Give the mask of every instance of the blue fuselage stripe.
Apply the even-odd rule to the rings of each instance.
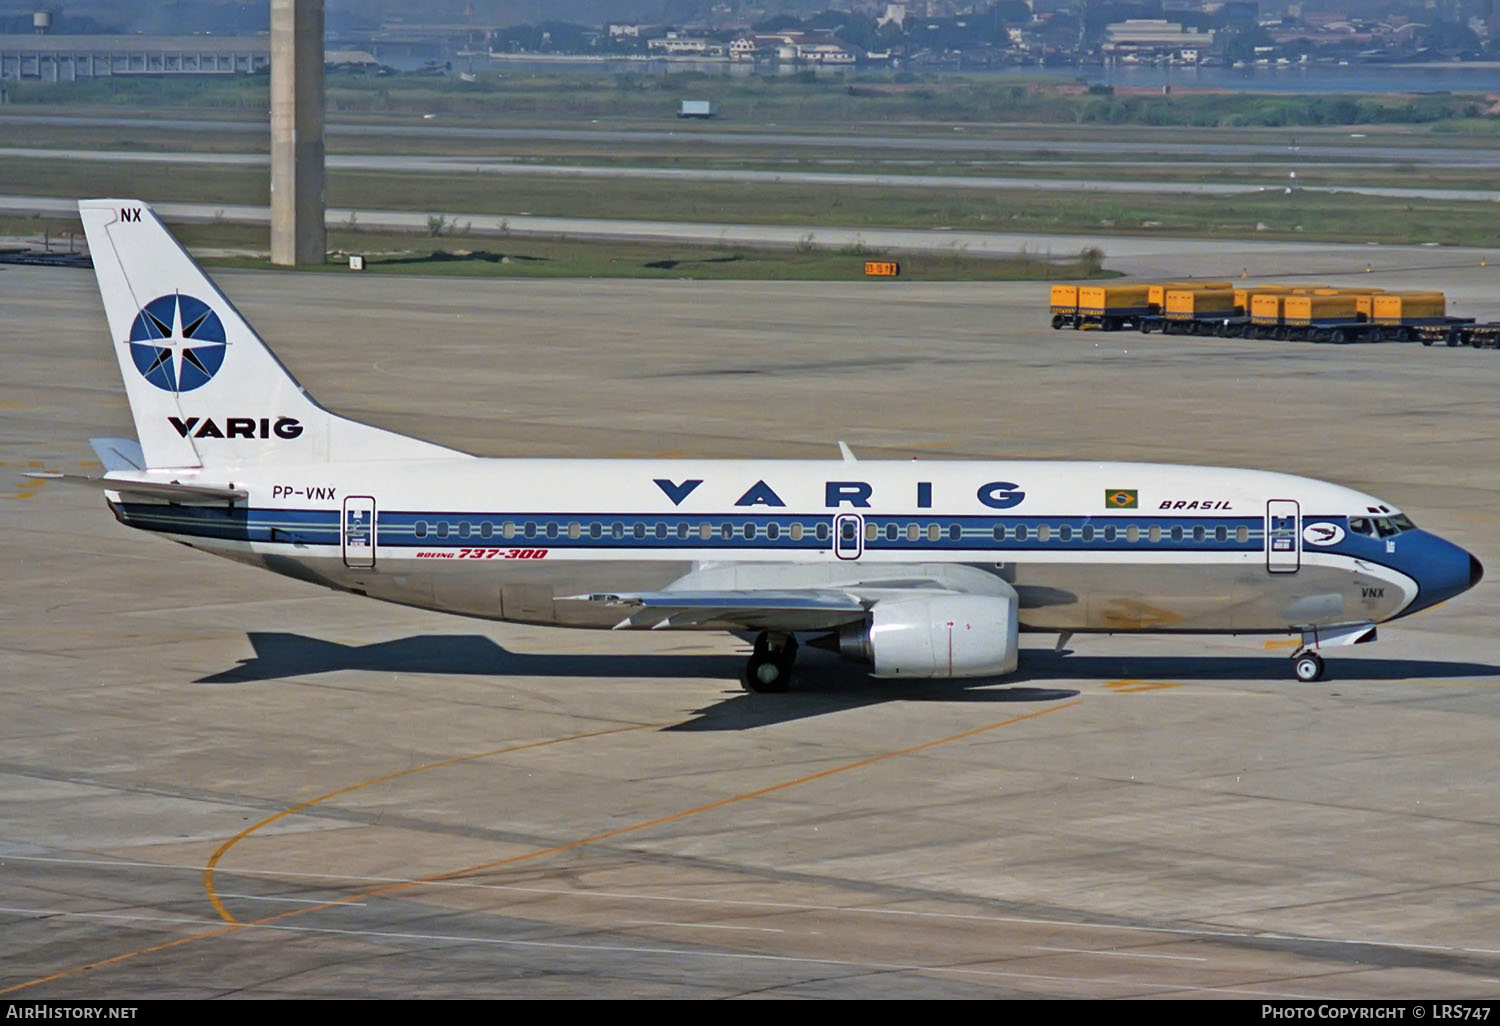
[[[376,519],[377,545],[386,548],[517,547],[599,550],[658,550],[722,548],[818,552],[833,547],[839,513],[803,514],[772,512],[751,514],[481,513],[458,511],[380,511]],[[858,544],[865,552],[996,551],[1163,551],[1245,553],[1264,549],[1264,518],[1123,514],[1088,516],[949,516],[864,513],[865,532]],[[340,543],[340,511],[121,503],[118,508],[123,522],[142,529],[193,537],[337,547]]]

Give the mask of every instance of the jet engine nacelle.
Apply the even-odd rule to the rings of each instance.
[[[882,600],[874,605],[866,622],[841,628],[838,634],[838,650],[847,657],[873,664],[876,677],[937,678],[999,675],[1014,672],[1018,662],[1017,598],[1013,590],[1001,596],[941,595]]]

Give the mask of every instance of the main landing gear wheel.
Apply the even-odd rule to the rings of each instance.
[[[1307,683],[1319,681],[1322,677],[1325,669],[1324,661],[1316,652],[1300,652],[1293,656],[1294,673],[1299,681]]]
[[[747,662],[742,678],[743,685],[748,692],[771,693],[785,692],[789,687],[792,679],[793,665],[798,645],[793,635],[763,632],[756,639],[752,653]]]

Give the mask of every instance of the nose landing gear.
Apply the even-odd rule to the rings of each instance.
[[[793,635],[766,631],[758,635],[742,676],[742,684],[748,692],[771,693],[785,692],[790,686],[798,643]]]

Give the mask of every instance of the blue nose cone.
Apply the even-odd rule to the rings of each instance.
[[[1419,594],[1407,613],[1424,609],[1462,593],[1477,585],[1483,576],[1483,566],[1472,554],[1448,541],[1425,532],[1413,532],[1397,541],[1401,568],[1418,582]]]

